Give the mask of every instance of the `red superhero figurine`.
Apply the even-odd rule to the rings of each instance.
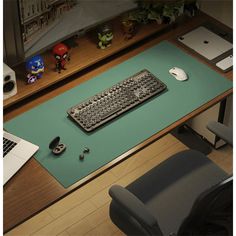
[[[61,43],[60,43],[56,45],[55,45],[53,49],[53,53],[54,57],[56,60],[56,71],[57,69],[58,73],[61,73],[62,68],[64,71],[66,68],[65,69],[66,62],[70,60],[70,58],[68,52],[68,48],[65,44]]]

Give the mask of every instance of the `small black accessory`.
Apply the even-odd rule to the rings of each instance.
[[[83,153],[89,153],[90,151],[91,150],[87,147],[85,147],[83,151]]]
[[[90,151],[91,150],[87,147],[85,147],[82,154],[79,155],[79,158],[81,161],[84,160],[85,155],[83,154],[88,154]]]
[[[56,155],[60,155],[61,153],[65,151],[66,147],[66,145],[62,143],[58,143],[60,142],[60,137],[58,136],[52,140],[49,145],[49,147],[52,151],[52,153]]]
[[[80,160],[84,160],[84,155],[82,154],[80,154],[79,157]]]

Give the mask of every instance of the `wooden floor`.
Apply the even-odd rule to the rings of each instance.
[[[103,236],[110,235],[123,235],[123,233],[114,226],[109,218],[109,204],[111,199],[108,194],[108,189],[114,184],[118,184],[125,186],[146,172],[166,159],[171,155],[182,150],[187,149],[184,145],[171,135],[169,134],[131,157],[122,163],[102,175],[55,204],[45,210],[6,234],[4,236],[14,236],[19,235],[26,236],[30,235],[37,236],[51,236],[56,235],[60,236],[83,235],[99,235]],[[209,156],[212,160],[227,172],[232,173],[233,166],[232,159],[232,147],[226,146],[218,150],[214,150]]]

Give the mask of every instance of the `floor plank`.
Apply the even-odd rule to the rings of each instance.
[[[74,208],[60,217],[56,219],[42,228],[38,231],[30,235],[39,236],[45,236],[47,235],[52,236],[57,235],[62,232],[66,230],[66,228],[67,228],[78,221],[82,219],[86,216],[97,209],[96,208],[89,200],[85,201],[85,202]]]
[[[14,235],[21,236],[27,236],[36,231],[40,229],[54,220],[46,211],[42,211],[42,212],[33,217],[27,221],[6,234],[4,235],[7,236],[16,236]]]
[[[109,220],[106,221],[99,225],[94,229],[85,234],[87,236],[113,236],[118,230],[116,226]]]
[[[47,209],[47,211],[52,217],[57,218],[61,216],[75,207],[79,205],[97,193],[107,186],[112,184],[113,182],[117,180],[117,177],[115,176],[110,172],[105,173],[89,183],[85,185],[78,190],[69,195],[61,201],[58,202],[54,204]]]
[[[106,204],[100,208],[99,208],[94,212],[83,219],[77,223],[73,225],[66,230],[70,236],[83,235],[91,231],[101,224],[102,223],[108,220],[109,220],[109,203]]]

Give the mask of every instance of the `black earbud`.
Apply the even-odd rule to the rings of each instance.
[[[79,155],[79,158],[82,162],[84,160],[85,156],[84,154],[88,154],[90,151],[91,150],[87,147],[86,146],[83,150],[83,153]]]
[[[85,147],[83,151],[83,153],[89,153],[90,151],[91,150],[87,147]]]
[[[80,154],[79,157],[80,160],[84,160],[84,155],[82,154]]]

